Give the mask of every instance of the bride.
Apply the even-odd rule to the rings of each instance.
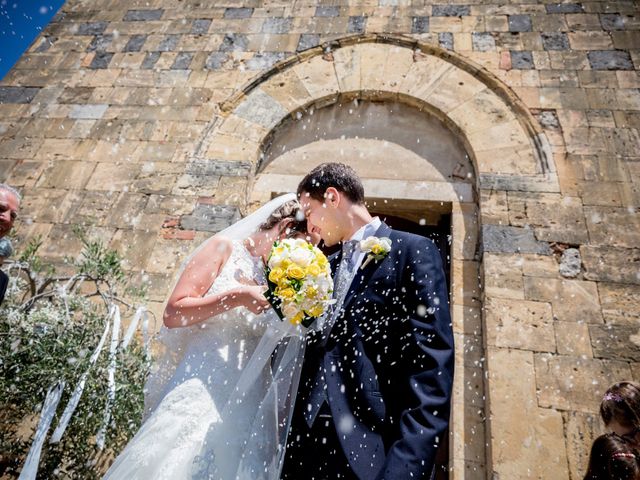
[[[274,240],[305,235],[305,222],[293,193],[274,199],[251,215],[206,241],[184,262],[179,279],[167,303],[160,338],[163,349],[145,386],[145,421],[134,437],[117,458],[104,478],[110,480],[157,479],[276,480],[282,465],[285,444],[305,343],[291,331],[292,325],[279,320],[263,295],[265,290],[264,265]]]

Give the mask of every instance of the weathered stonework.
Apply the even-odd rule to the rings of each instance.
[[[377,194],[433,208],[425,199],[450,205],[452,217],[451,298],[456,345],[456,367],[450,456],[451,478],[583,478],[589,442],[604,429],[596,416],[600,396],[609,383],[630,378],[640,381],[638,322],[640,318],[640,228],[637,210],[640,206],[640,75],[640,25],[634,5],[626,1],[524,4],[508,3],[451,4],[399,0],[296,2],[247,0],[228,5],[158,0],[142,5],[113,0],[69,1],[0,84],[0,179],[21,189],[24,196],[17,246],[38,234],[44,237],[43,252],[55,264],[80,247],[72,232],[74,224],[84,225],[88,234],[122,250],[128,268],[150,287],[152,310],[159,316],[176,268],[194,246],[254,206],[249,202],[292,187],[286,171],[276,172],[283,182],[256,193],[270,134],[290,118],[344,100],[399,101],[441,120],[462,140],[474,169],[470,178],[448,178],[421,190],[410,183],[413,174],[390,160],[364,172],[365,180]],[[384,181],[375,174],[380,170],[405,174],[403,182]],[[575,251],[570,269],[562,252]]]

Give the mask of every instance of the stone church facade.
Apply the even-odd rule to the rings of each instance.
[[[151,308],[159,314],[179,263],[194,246],[273,195],[294,189],[301,176],[319,162],[337,160],[353,165],[364,180],[371,210],[419,225],[445,224],[449,240],[451,306],[456,343],[456,373],[448,452],[451,479],[582,479],[592,438],[604,430],[596,413],[603,391],[616,380],[640,380],[640,48],[640,17],[633,1],[554,3],[471,1],[437,4],[421,0],[224,0],[213,2],[201,0],[70,0],[0,84],[0,180],[19,188],[24,196],[17,246],[39,234],[44,238],[43,252],[49,261],[62,265],[64,257],[78,251],[74,224],[123,252],[128,269],[150,288]]]

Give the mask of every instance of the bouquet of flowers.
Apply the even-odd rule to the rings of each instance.
[[[329,263],[325,255],[316,247],[301,239],[286,239],[274,243],[268,259],[266,271],[269,291],[264,294],[280,317],[289,321],[294,324],[301,324],[305,327],[309,327],[315,319],[321,316],[332,302],[333,283]]]

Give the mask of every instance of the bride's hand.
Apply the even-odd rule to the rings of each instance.
[[[252,285],[248,285],[239,288],[239,304],[243,306],[255,314],[259,314],[270,307],[270,305],[264,294],[267,290],[267,286]]]

